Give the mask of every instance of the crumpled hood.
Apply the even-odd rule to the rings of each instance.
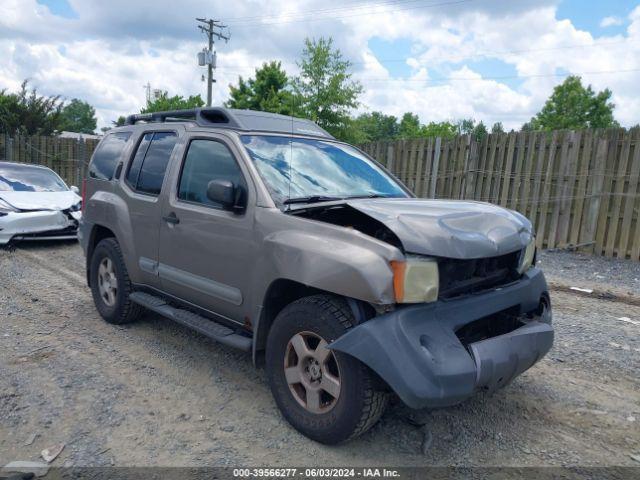
[[[14,207],[21,210],[63,210],[67,209],[81,201],[81,197],[71,190],[58,192],[35,192],[13,191],[0,191],[0,198]]]
[[[477,258],[497,256],[515,251],[527,245],[532,235],[532,227],[530,221],[517,212],[486,203],[472,201],[416,199],[412,198],[396,198],[392,199],[363,199],[351,200],[346,202],[352,207],[384,224],[397,235],[407,252],[418,254],[461,259]]]

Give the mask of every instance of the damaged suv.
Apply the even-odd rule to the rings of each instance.
[[[541,359],[552,346],[551,308],[545,277],[535,265],[536,252],[531,223],[519,213],[479,202],[419,199],[379,164],[354,147],[338,141],[310,121],[266,113],[215,108],[131,115],[125,125],[108,133],[95,152],[85,186],[85,209],[78,234],[86,256],[87,279],[98,311],[107,322],[118,324],[133,321],[145,310],[153,311],[218,341],[252,353],[255,364],[264,364],[272,394],[284,417],[299,431],[318,442],[333,444],[347,440],[369,429],[380,417],[392,393],[412,408],[452,406],[478,391],[501,388]]]

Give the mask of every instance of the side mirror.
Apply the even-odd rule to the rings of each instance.
[[[70,185],[70,190],[76,194],[80,195],[80,191],[78,187],[74,185],[72,185],[71,187]]]
[[[233,210],[236,206],[236,192],[238,188],[230,181],[226,180],[213,180],[208,183],[206,193],[209,200],[216,203],[221,204],[224,209],[229,210]]]

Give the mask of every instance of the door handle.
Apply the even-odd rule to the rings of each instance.
[[[162,216],[163,220],[170,224],[172,224],[174,225],[179,223],[180,221],[179,219],[174,212],[172,212],[167,216]]]

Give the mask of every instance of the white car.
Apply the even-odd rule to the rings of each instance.
[[[77,238],[78,222],[81,216],[82,199],[78,194],[78,187],[69,187],[57,174],[47,167],[36,165],[5,162],[0,162],[0,246],[14,240],[52,240]]]

